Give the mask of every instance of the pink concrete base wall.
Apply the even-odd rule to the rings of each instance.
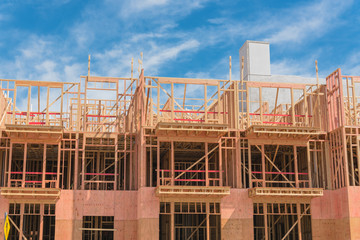
[[[230,195],[223,198],[221,202],[221,233],[222,239],[253,239],[253,201],[248,196],[248,189],[231,189]]]
[[[360,239],[360,187],[349,187],[348,190],[349,206],[350,224],[351,238],[354,239]]]
[[[138,239],[159,239],[159,221],[160,203],[159,198],[155,196],[155,188],[142,188],[138,190],[138,195],[137,202],[138,206],[137,211],[138,220],[137,229],[137,235]]]
[[[4,229],[3,229],[5,217],[5,212],[8,212],[9,208],[9,204],[7,199],[0,195],[0,239],[4,239]]]
[[[114,227],[118,230],[114,233],[115,239],[140,239],[139,236],[148,236],[152,239],[158,239],[159,200],[155,195],[155,188],[143,188],[136,191],[98,191],[80,190],[76,191],[64,190],[61,191],[61,196],[56,205],[56,239],[81,239],[82,230],[80,230],[83,216],[114,216]]]
[[[348,187],[336,190],[325,190],[323,197],[312,199],[311,203],[312,225],[313,239],[324,239],[328,240],[335,239],[360,239],[360,187]]]
[[[94,191],[80,190],[76,191],[62,190],[60,198],[56,204],[56,239],[81,239],[82,217],[86,215],[103,216],[114,216],[114,226],[117,230],[114,235],[116,240],[129,239],[133,240],[140,239],[159,239],[159,200],[155,195],[155,188],[142,188],[137,191]],[[360,239],[360,187],[349,187],[336,190],[325,190],[323,197],[312,199],[311,203],[312,225],[313,239]],[[248,197],[248,189],[231,189],[230,195],[221,199],[221,217],[222,239],[253,239],[253,201]],[[0,226],[4,224],[4,213],[8,211],[9,201],[0,195]],[[3,237],[3,228],[0,227],[0,240]]]
[[[55,229],[56,239],[77,239],[81,238],[82,232],[79,228],[81,228],[83,216],[114,216],[114,222],[123,221],[132,221],[136,222],[137,218],[136,214],[137,206],[137,192],[133,191],[101,191],[77,190],[79,191],[61,190],[61,196],[56,205],[56,231]],[[128,226],[136,233],[136,228]],[[127,233],[130,231],[118,231],[123,233]],[[118,232],[115,233],[116,236]]]

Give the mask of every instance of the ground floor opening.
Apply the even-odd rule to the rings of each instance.
[[[221,240],[221,227],[220,202],[161,202],[160,205],[159,228],[159,240],[166,240],[182,239],[193,240],[206,240],[208,239]]]

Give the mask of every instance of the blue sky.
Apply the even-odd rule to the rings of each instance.
[[[270,41],[272,74],[286,74],[308,76],[315,76],[314,61],[318,58],[320,76],[325,77],[340,66],[343,73],[351,75],[360,75],[360,1],[350,0],[306,1],[244,0],[240,1],[228,0],[182,0],[178,1],[162,0],[140,0],[126,1],[106,0],[102,1],[38,0],[1,0],[0,5],[0,78],[58,81],[77,81],[80,75],[87,75],[87,55],[92,54],[91,75],[129,77],[130,73],[130,60],[134,57],[136,70],[140,52],[144,52],[144,63],[145,75],[177,77],[212,78],[228,79],[228,58],[231,54],[233,61],[233,78],[239,78],[239,49],[246,40]]]

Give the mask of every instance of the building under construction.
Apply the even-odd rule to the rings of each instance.
[[[231,79],[231,72],[225,80],[158,77],[146,76],[143,69],[138,76],[128,78],[81,76],[79,82],[54,82],[0,79],[0,238],[3,234],[5,212],[9,215],[11,223],[9,239],[80,239],[87,240],[110,239],[161,239],[165,240],[184,239],[257,239],[261,240],[278,239],[360,239],[360,172],[360,77],[343,76],[339,68],[324,79],[270,75],[269,43],[247,41],[240,50],[241,79]]]

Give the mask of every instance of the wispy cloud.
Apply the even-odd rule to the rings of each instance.
[[[282,48],[288,48],[311,41],[324,35],[343,22],[339,19],[352,4],[353,0],[323,0],[319,2],[295,3],[289,8],[277,11],[271,10],[256,13],[254,18],[236,17],[232,14],[222,13],[211,16],[207,19],[182,27],[182,20],[199,10],[206,8],[211,0],[195,0],[173,1],[165,0],[125,1],[107,0],[103,2],[88,3],[71,25],[65,28],[66,36],[49,35],[33,36],[26,38],[17,46],[13,59],[0,59],[0,63],[6,67],[0,69],[0,74],[20,78],[43,79],[47,78],[56,79],[65,78],[71,80],[86,72],[86,54],[92,54],[92,74],[119,76],[130,76],[130,61],[133,56],[136,63],[140,52],[144,52],[144,66],[147,74],[159,74],[167,64],[171,66],[174,62],[184,59],[201,58],[197,55],[202,51],[213,51],[212,47],[216,46],[219,52],[224,51],[216,56],[220,61],[204,61],[203,70],[185,69],[183,74],[190,77],[223,78],[228,78],[228,56],[232,54],[223,50],[230,46],[232,53],[237,53],[237,48],[247,39],[260,40],[264,39],[273,44],[283,44]],[[313,75],[313,59],[310,52],[307,56],[293,60],[282,56],[274,61],[272,65],[272,72],[276,74],[306,75]],[[238,78],[239,67],[237,57],[233,54],[233,78]],[[55,3],[62,5],[69,3],[68,0],[59,0]],[[353,64],[355,72],[357,65]],[[70,78],[71,73],[76,76]],[[0,22],[2,14],[0,10]]]
[[[58,48],[59,46],[54,43],[55,39],[48,39],[45,37],[40,37],[32,34],[26,41],[22,42],[18,49],[14,52],[15,56],[13,60],[0,59],[0,64],[4,67],[0,69],[0,74],[8,78],[17,79],[25,79],[47,81],[77,81],[81,73],[80,65],[74,62],[73,58],[65,53],[61,52],[65,49]],[[87,69],[85,61],[83,69]],[[74,68],[78,71],[75,75]],[[71,72],[73,75],[69,76]]]
[[[119,16],[125,18],[131,17],[135,14],[143,14],[142,18],[147,18],[151,16],[157,16],[159,20],[164,16],[178,16],[176,17],[187,15],[193,11],[194,9],[198,9],[203,7],[208,0],[184,0],[180,1],[158,0],[142,0],[124,1],[123,4],[118,4],[119,2],[115,0],[107,0],[107,3],[115,5],[113,6],[118,6],[119,12]]]
[[[133,1],[128,1],[126,7],[128,8],[125,10],[130,10],[133,12],[139,12],[150,8],[162,6],[166,5],[170,2],[167,0],[135,0]]]
[[[270,19],[267,22],[273,26],[271,29],[272,33],[265,40],[275,44],[289,42],[301,42],[306,39],[313,39],[322,35],[332,28],[336,27],[339,23],[339,21],[334,21],[341,14],[352,4],[353,0],[323,0],[323,1],[311,3],[310,5],[301,6],[293,9],[287,10],[284,13],[286,14],[278,13],[282,16],[275,16],[274,19]]]
[[[95,64],[102,66],[102,72],[107,75],[114,75],[119,76],[123,75],[128,76],[130,72],[130,61],[133,56],[134,60],[134,72],[136,72],[137,61],[140,57],[140,50],[144,55],[143,66],[146,70],[146,74],[157,74],[159,69],[165,64],[172,60],[176,59],[181,55],[191,51],[195,51],[199,46],[199,41],[190,38],[189,40],[172,44],[171,45],[167,44],[161,45],[154,42],[149,42],[149,44],[145,45],[136,53],[133,51],[137,47],[131,41],[126,43],[118,44],[112,48],[100,53],[95,53],[94,58]]]
[[[178,45],[167,47],[160,49],[157,47],[153,49],[149,52],[150,58],[145,61],[146,67],[150,69],[155,69],[151,71],[157,72],[155,71],[163,64],[170,60],[172,60],[178,57],[178,55],[184,52],[188,51],[192,51],[194,52],[199,47],[199,43],[198,41],[194,39],[190,39]]]
[[[0,22],[3,21],[10,19],[9,18],[9,16],[4,14],[1,14],[0,12]]]
[[[323,0],[319,2],[311,2],[306,4],[300,3],[295,3],[293,7],[276,10],[272,9],[268,11],[264,11],[256,17],[256,20],[247,19],[235,20],[231,17],[223,16],[208,19],[208,22],[214,24],[195,31],[200,31],[207,35],[207,39],[215,44],[222,42],[227,42],[232,39],[237,39],[241,37],[248,39],[252,39],[268,41],[272,44],[291,43],[298,43],[310,42],[326,34],[326,33],[344,23],[340,18],[353,4],[353,0]]]
[[[215,79],[229,79],[229,61],[228,57],[230,56],[224,56],[219,59],[209,66],[207,66],[206,71],[201,70],[197,72],[191,71],[186,72],[185,77],[190,78],[194,78]],[[232,68],[232,79],[239,79],[239,73],[236,69],[238,62],[236,58],[235,57],[232,61],[232,66],[235,67],[235,68]]]
[[[354,76],[360,76],[360,60],[359,62],[360,56],[360,50],[359,50],[357,51],[356,51],[352,54],[349,57],[342,65],[342,74],[344,74]]]
[[[301,61],[290,59],[283,59],[278,61],[274,61],[271,65],[271,73],[274,75],[291,75],[308,76],[312,76],[314,75],[314,71],[309,71],[311,65],[310,61]],[[315,66],[313,63],[314,68],[315,70]]]
[[[109,0],[104,3],[88,4],[81,13],[80,17],[65,29],[67,36],[61,37],[54,35],[37,35],[33,34],[22,39],[13,54],[13,59],[0,59],[5,67],[0,70],[1,75],[21,79],[52,80],[57,81],[64,78],[69,81],[76,79],[86,68],[86,54],[92,54],[92,74],[118,76],[130,76],[130,60],[134,56],[135,68],[140,51],[145,53],[144,65],[155,74],[162,65],[178,58],[182,54],[198,50],[200,43],[194,38],[189,38],[182,32],[174,34],[173,30],[177,25],[175,20],[185,16],[195,9],[202,8],[206,0],[188,0],[172,3],[166,0],[155,1],[153,0],[125,2],[120,4],[116,1]],[[156,20],[147,22],[157,27],[155,31],[146,32],[131,28],[132,23],[136,25],[136,21],[123,20],[123,15],[119,12],[124,11],[134,17],[133,14],[142,15],[156,14],[151,9],[161,7],[161,9],[155,12],[160,16],[153,19],[162,19],[160,25]],[[84,55],[84,62],[76,62],[79,53]],[[68,0],[58,0],[55,4],[67,4]],[[170,16],[174,16],[172,21],[164,21]],[[79,71],[71,78],[69,74],[75,74],[75,70]],[[112,13],[118,12],[118,16]],[[39,0],[34,3],[39,4]],[[150,11],[145,14],[144,11]]]

